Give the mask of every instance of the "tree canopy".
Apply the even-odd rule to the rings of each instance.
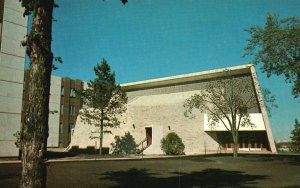
[[[285,76],[286,81],[293,84],[292,89],[292,93],[296,99],[300,94],[300,22],[298,18],[294,17],[290,17],[279,19],[278,16],[269,14],[267,17],[265,26],[254,26],[246,30],[250,35],[250,39],[246,40],[249,42],[245,48],[245,56],[249,55],[253,55],[254,57],[253,63],[256,64],[262,63],[262,70],[267,73],[268,78],[273,74]]]
[[[272,92],[267,88],[261,88],[261,90],[265,104],[267,112],[268,112],[268,116],[271,117],[271,109],[274,108],[278,108],[278,106],[276,102],[276,97],[270,93]]]

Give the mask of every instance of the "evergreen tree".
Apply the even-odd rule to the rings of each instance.
[[[83,100],[84,106],[80,113],[83,121],[89,124],[94,126],[99,127],[100,131],[99,140],[100,138],[100,148],[99,155],[103,154],[102,153],[103,139],[104,133],[110,133],[109,128],[118,127],[120,124],[119,118],[126,110],[125,104],[127,103],[127,97],[126,93],[122,90],[120,86],[115,83],[115,73],[111,71],[110,67],[107,63],[105,59],[103,59],[101,65],[97,64],[94,68],[94,71],[97,77],[92,81],[88,82],[88,87],[82,93]],[[95,136],[91,138],[96,138]]]
[[[296,152],[300,152],[300,124],[298,120],[296,118],[295,121],[294,128],[291,133],[291,138],[290,136],[292,143],[292,147],[291,149]]]

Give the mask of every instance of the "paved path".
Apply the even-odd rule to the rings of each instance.
[[[149,159],[168,158],[175,158],[186,157],[201,156],[205,156],[203,155],[179,155],[175,156],[157,155],[148,155],[140,156],[142,155],[135,156],[135,155],[127,157],[105,157],[101,158],[97,156],[87,155],[89,156],[80,156],[68,157],[56,158],[47,160],[48,163],[59,162],[81,161],[111,161],[130,160],[134,160]],[[13,159],[5,158],[0,158],[0,164],[11,163],[22,163],[20,162],[22,161]],[[238,154],[269,154],[273,155],[275,153],[269,153],[271,152],[266,153],[258,152],[253,152],[249,153],[245,152],[241,152]],[[208,153],[205,155],[219,155],[216,153],[214,153],[210,152],[212,153]],[[232,154],[230,153],[221,153],[224,154]]]

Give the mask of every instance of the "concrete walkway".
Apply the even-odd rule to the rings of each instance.
[[[175,156],[157,155],[135,155],[123,157],[100,157],[97,155],[80,155],[72,157],[68,157],[56,158],[47,160],[47,163],[66,162],[72,162],[79,161],[77,162],[84,161],[112,161],[129,160],[133,160],[152,159],[173,158],[191,157],[202,156],[207,156],[232,154],[232,152],[220,153],[211,152],[209,153],[204,154],[198,155],[200,154],[194,155],[179,155]],[[11,163],[21,163],[21,161],[20,160],[5,158],[0,159],[0,164]],[[264,155],[268,154],[269,155],[277,154],[278,153],[262,152],[241,152],[240,150],[239,154],[247,154],[260,155],[260,154]]]
[[[150,155],[144,156],[146,155],[142,156],[144,157],[140,156],[120,157],[105,157],[101,158],[97,156],[95,158],[73,157],[68,157],[52,159],[47,160],[47,163],[59,162],[63,162],[86,161],[110,161],[129,160],[135,160],[150,159],[169,158],[177,158],[191,156],[189,155],[166,156]],[[21,160],[8,159],[2,160],[0,157],[0,164],[11,163],[21,163]]]

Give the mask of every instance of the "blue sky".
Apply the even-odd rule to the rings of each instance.
[[[54,18],[58,20],[53,25],[53,40],[52,49],[56,56],[61,56],[65,63],[57,65],[59,69],[53,72],[54,75],[70,77],[87,81],[94,78],[93,66],[101,61],[103,57],[106,59],[116,73],[118,83],[124,83],[162,77],[246,64],[250,62],[251,57],[242,58],[244,46],[249,35],[244,30],[251,26],[264,24],[267,13],[277,13],[280,17],[295,16],[300,17],[300,0],[294,0],[184,0],[131,0],[124,6],[117,0],[56,0],[60,7],[54,11]],[[300,118],[300,100],[294,100],[291,94],[291,86],[285,83],[282,77],[273,76],[269,79],[257,69],[260,82],[263,87],[268,87],[276,97],[279,107],[273,110],[270,120],[275,140],[288,138],[295,118]]]

